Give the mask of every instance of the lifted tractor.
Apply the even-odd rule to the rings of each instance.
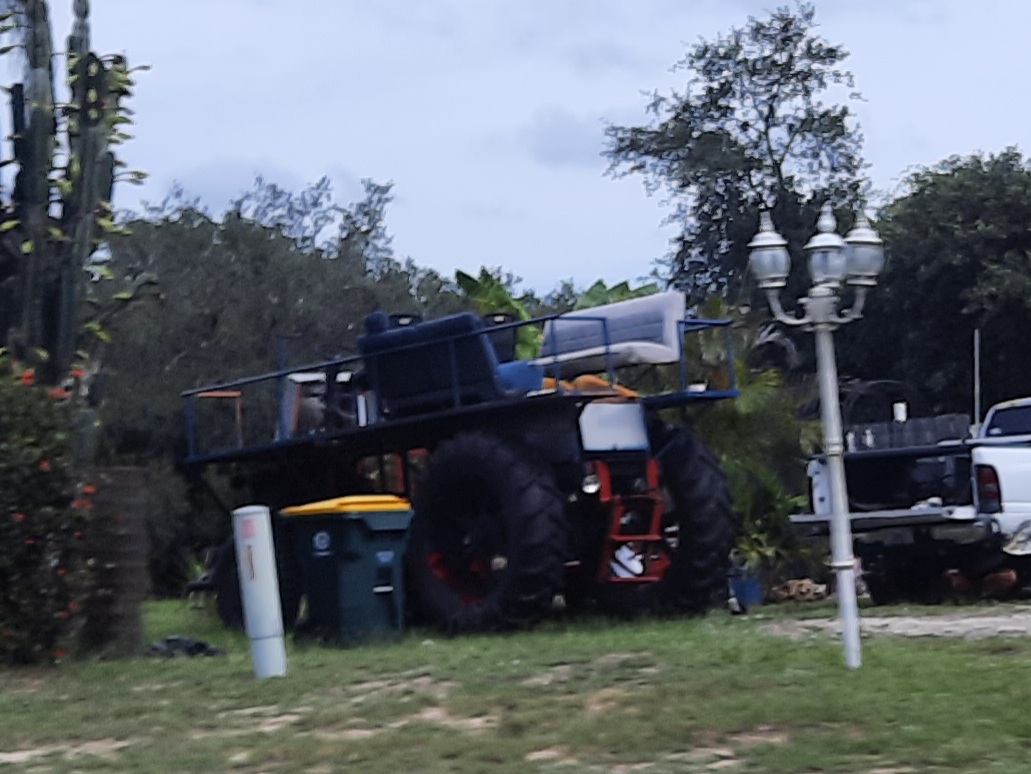
[[[211,477],[223,473],[234,486],[233,504],[262,503],[272,510],[352,495],[389,492],[410,499],[414,513],[404,541],[408,615],[451,632],[491,630],[526,623],[565,608],[698,614],[726,601],[728,565],[734,534],[728,485],[718,462],[685,424],[666,421],[682,407],[737,396],[726,321],[686,318],[684,294],[672,291],[527,321],[463,313],[425,321],[375,312],[367,318],[354,356],[184,392],[189,449],[181,467],[215,491]],[[722,336],[727,352],[719,388],[689,376],[686,342],[705,330]],[[220,613],[228,624],[242,620],[231,540],[213,569]],[[285,625],[295,623],[301,594],[296,558],[287,540],[276,540]],[[677,386],[652,395],[628,388],[628,378],[658,377]],[[516,359],[516,341],[525,326],[540,343],[534,357]]]

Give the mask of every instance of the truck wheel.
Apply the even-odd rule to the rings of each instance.
[[[242,629],[244,625],[243,607],[237,562],[237,554],[234,540],[230,538],[217,549],[213,568],[212,579],[216,597],[216,607],[219,618],[226,627]],[[300,571],[295,562],[281,559],[281,550],[277,548],[277,568],[280,594],[281,610],[285,631],[293,630],[298,615],[301,594]]]
[[[673,509],[667,512],[664,523],[672,545],[671,564],[655,590],[654,605],[660,611],[703,614],[714,605],[725,604],[728,593],[729,555],[736,539],[730,492],[726,476],[714,455],[688,430],[663,426],[653,428],[651,440],[653,450],[660,465],[661,482]]]
[[[904,602],[911,602],[923,604],[937,604],[942,603],[947,582],[943,570],[934,562],[930,562],[920,557],[901,557],[887,558],[883,556],[876,556],[868,563],[864,558],[863,562],[864,570],[863,575],[871,601],[874,605],[886,605]]]
[[[450,633],[508,628],[531,621],[561,601],[566,535],[566,524],[563,503],[550,468],[535,464],[526,453],[495,437],[480,433],[465,433],[443,443],[430,458],[416,498],[407,554],[409,577],[417,613]]]

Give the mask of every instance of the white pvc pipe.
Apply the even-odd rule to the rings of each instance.
[[[260,505],[242,507],[233,511],[233,525],[245,625],[250,642],[255,675],[260,678],[283,676],[286,672],[286,659],[283,626],[269,507]]]

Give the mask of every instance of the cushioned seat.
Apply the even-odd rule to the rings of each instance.
[[[682,349],[680,322],[685,317],[686,305],[684,294],[678,291],[669,291],[563,314],[545,324],[540,355],[535,361],[545,367],[548,375],[569,378],[582,374],[600,372],[629,365],[671,363],[680,360]]]

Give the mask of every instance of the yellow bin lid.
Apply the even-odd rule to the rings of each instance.
[[[284,508],[280,511],[283,515],[296,516],[367,512],[398,511],[406,511],[410,509],[410,503],[407,499],[393,495],[374,494],[372,495],[352,495]]]

